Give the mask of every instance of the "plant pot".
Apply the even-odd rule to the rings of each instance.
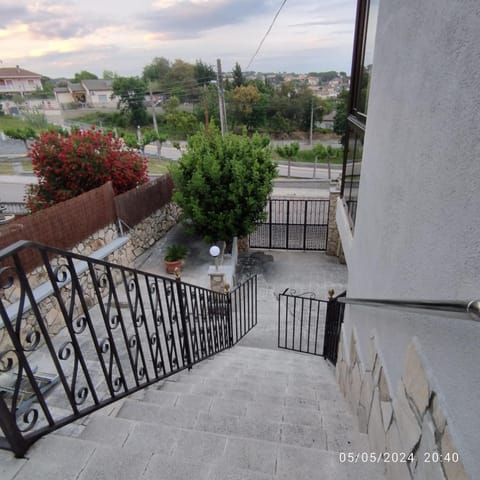
[[[176,269],[178,268],[180,271],[182,266],[182,261],[180,258],[179,260],[171,261],[169,261],[165,260],[165,262],[166,272],[169,274],[174,274]]]

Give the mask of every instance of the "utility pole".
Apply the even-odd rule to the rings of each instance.
[[[223,137],[227,132],[226,112],[225,105],[225,100],[223,86],[223,79],[221,67],[221,60],[217,58],[217,82],[219,101],[219,106],[221,126],[221,132]]]
[[[158,137],[158,126],[156,116],[155,103],[153,99],[152,89],[151,84],[151,82],[149,82],[149,88],[150,100],[152,107],[152,116],[154,129]],[[161,147],[160,142],[157,137],[156,143],[157,149],[157,156],[160,161],[161,155]]]
[[[152,91],[151,82],[149,82],[149,88],[150,100],[152,107],[152,112],[153,124],[155,132],[158,134],[158,128],[156,116],[155,105],[153,100],[153,96]]]
[[[312,98],[311,103],[311,108],[310,127],[310,133],[309,140],[310,146],[312,145],[313,141],[313,128],[314,110],[314,103]]]

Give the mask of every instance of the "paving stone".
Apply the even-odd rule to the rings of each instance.
[[[138,421],[142,421],[148,423],[154,423],[185,428],[192,428],[196,421],[197,417],[197,412],[193,410],[189,410],[179,407],[160,407],[151,403],[128,401],[123,405],[118,414],[118,417]]]
[[[181,381],[174,382],[166,381],[168,382],[164,382],[161,386],[157,387],[157,390],[162,392],[183,393],[190,393],[192,388],[192,384],[188,383],[185,383]]]
[[[306,425],[299,425],[283,424],[281,428],[281,442],[284,443],[309,448],[314,448],[326,450],[327,448],[327,438],[326,433],[323,428],[304,426]]]
[[[328,452],[283,445],[278,448],[277,477],[280,480],[310,480],[314,479],[329,480],[375,480],[384,478],[383,470],[383,466],[369,463],[340,463],[339,452]]]
[[[229,438],[226,447],[224,459],[227,465],[235,467],[273,475],[275,471],[277,452],[277,445],[270,442],[264,442],[256,440],[239,438]]]
[[[273,480],[276,478],[274,476],[257,472],[250,470],[243,469],[237,468],[232,468],[232,466],[227,464],[220,464],[213,467],[210,473],[210,480]]]
[[[159,454],[167,456],[172,454],[176,447],[178,439],[182,430],[178,428],[162,425],[141,423],[136,423],[132,431],[126,440],[123,445],[123,449],[131,453],[139,453],[143,452],[153,454]]]
[[[164,407],[173,407],[177,401],[178,395],[176,392],[170,392],[159,390],[150,389],[145,392],[144,400],[149,403],[155,404]]]
[[[129,480],[139,478],[146,468],[150,460],[151,455],[147,453],[138,453],[134,454],[123,451],[119,456],[119,450],[115,448],[97,448],[78,478],[78,480]]]
[[[219,459],[224,453],[227,437],[210,433],[183,430],[179,434],[178,440],[173,458],[179,462],[186,460],[191,463],[213,463]]]
[[[24,458],[20,459],[15,458],[13,453],[8,451],[0,450],[0,478],[6,480],[14,479],[13,478],[22,467],[27,463],[27,459]]]
[[[240,389],[227,389],[223,391],[222,397],[225,399],[239,400],[248,401],[252,401],[254,397],[254,393],[252,391]]]
[[[320,411],[312,409],[293,407],[285,407],[284,420],[285,423],[303,425],[315,427],[322,427],[322,418],[320,414]]]
[[[210,407],[209,413],[213,415],[224,415],[245,416],[248,404],[244,401],[227,399],[219,398],[214,398]]]
[[[276,423],[254,420],[250,420],[235,416],[215,415],[210,415],[201,413],[195,426],[196,430],[238,437],[243,437],[275,442],[280,440],[280,424]]]
[[[218,397],[222,396],[224,390],[222,387],[216,386],[212,386],[207,383],[208,384],[203,384],[193,385],[191,391],[192,394],[209,396],[214,397]]]
[[[175,407],[183,408],[188,410],[201,411],[208,412],[210,408],[212,401],[212,397],[201,395],[186,394],[182,394],[178,396]]]
[[[246,418],[252,420],[278,422],[282,422],[284,415],[284,405],[266,404],[261,404],[249,402],[246,409]]]
[[[85,440],[93,441],[106,446],[112,446],[121,447],[124,443],[135,426],[135,423],[128,420],[96,414],[92,416],[89,422],[81,434],[81,438]]]
[[[72,480],[76,479],[79,473],[85,466],[97,446],[95,443],[72,438],[53,435],[49,435],[41,439],[29,449],[26,455],[28,460],[20,470],[14,480],[38,480],[53,479]]]
[[[209,480],[209,472],[212,466],[206,463],[200,464],[188,463],[184,460],[180,462],[167,458],[161,455],[153,455],[141,479],[146,480]]]
[[[310,398],[298,395],[285,395],[285,405],[288,407],[304,408],[315,409],[319,409],[319,402],[314,398]],[[298,392],[303,396],[303,391]]]

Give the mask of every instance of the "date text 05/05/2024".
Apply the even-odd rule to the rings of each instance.
[[[340,463],[409,463],[414,461],[415,457],[413,453],[399,452],[383,452],[379,453],[375,452],[339,452],[339,459]],[[424,452],[421,460],[425,463],[459,463],[459,454],[456,452],[446,452],[445,455],[435,451],[433,452]]]

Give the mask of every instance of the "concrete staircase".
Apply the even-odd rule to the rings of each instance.
[[[0,452],[0,478],[7,480],[61,479],[190,480],[242,480],[383,479],[383,466],[369,463],[340,463],[339,452],[369,452],[367,436],[360,434],[336,383],[333,370],[322,358],[275,349],[276,341],[276,303],[272,290],[260,278],[258,304],[259,324],[239,345],[170,378],[41,439],[28,452],[25,459],[15,459],[9,452]]]

